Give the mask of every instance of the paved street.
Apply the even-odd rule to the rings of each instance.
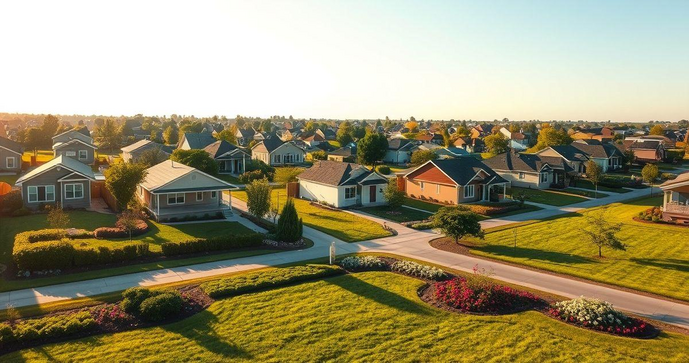
[[[345,243],[315,229],[304,227],[305,236],[314,241],[314,247],[305,250],[281,252],[273,254],[206,263],[168,269],[117,276],[44,287],[0,293],[0,305],[10,304],[19,307],[117,291],[136,286],[148,286],[189,280],[234,272],[284,264],[327,256],[330,243],[335,242],[338,255],[357,252],[386,252],[417,259],[463,271],[471,272],[474,266],[492,270],[496,279],[568,297],[586,296],[607,300],[619,308],[658,320],[684,327],[689,329],[689,305],[646,296],[501,263],[438,250],[431,247],[427,242],[438,236],[430,231],[417,231],[386,220],[386,223],[397,231],[399,235],[357,243]],[[542,218],[647,195],[650,191],[646,189],[623,194],[612,194],[606,198],[590,200],[569,207],[555,207],[549,206],[545,209],[519,215],[483,221],[484,228],[494,227],[527,220]],[[383,223],[382,219],[363,213],[351,211],[367,218]],[[234,208],[245,209],[245,203],[233,198]]]

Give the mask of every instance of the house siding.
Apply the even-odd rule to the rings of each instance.
[[[544,189],[549,188],[554,179],[552,171],[544,172],[549,176],[546,182],[540,182],[540,175],[543,173],[530,172],[508,171],[497,170],[493,169],[497,174],[506,180],[509,181],[512,186],[519,187],[529,188]],[[519,176],[520,172],[524,174],[524,178],[520,180]]]
[[[321,184],[308,181],[300,180],[299,185],[300,197],[307,200],[316,201],[329,204],[339,208],[343,206],[344,196],[344,191],[341,199],[339,195],[340,191],[338,187]]]
[[[290,143],[287,143],[277,148],[270,154],[263,152],[252,152],[252,158],[260,160],[272,166],[276,166],[291,165],[305,162],[306,154],[304,150]],[[292,154],[292,161],[288,163],[285,163],[285,157]]]
[[[0,171],[6,171],[19,172],[21,169],[22,159],[21,155],[15,153],[7,150],[3,148],[0,148]],[[15,159],[15,166],[12,168],[8,168],[7,163],[7,158],[9,157]]]
[[[388,150],[383,160],[383,161],[387,163],[400,164],[405,164],[410,162],[411,156],[411,152],[407,150]]]
[[[419,199],[427,199],[447,204],[458,204],[458,190],[461,189],[454,185],[442,184],[434,182],[423,181],[412,179],[407,179],[406,182],[405,189],[408,196]],[[421,186],[422,181],[423,183],[423,190]]]
[[[94,156],[95,150],[92,148],[78,142],[67,145],[60,146],[54,150],[54,156],[56,157],[60,155],[66,156],[79,161],[85,164],[90,165],[94,163]],[[80,160],[78,157],[80,150],[86,150],[87,156],[86,160]],[[76,154],[73,156],[68,156],[67,154],[68,150],[69,152],[73,152]]]
[[[24,181],[21,187],[22,197],[26,207],[34,210],[39,208],[41,204],[47,204],[62,203],[62,208],[89,208],[91,199],[91,188],[88,180],[58,182],[57,180],[66,176],[73,172],[63,169],[59,171],[53,169],[31,179]],[[55,189],[55,202],[29,202],[28,197],[28,186],[46,186],[51,184]],[[76,199],[64,199],[64,184],[81,184],[84,191],[84,198]],[[72,178],[77,179],[84,178],[75,174]]]

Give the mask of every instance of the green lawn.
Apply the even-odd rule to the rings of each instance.
[[[387,231],[379,224],[364,218],[343,211],[326,209],[310,205],[310,201],[295,198],[294,202],[300,218],[303,218],[303,224],[318,230],[344,241],[351,242],[373,239],[383,237],[390,236],[391,232]],[[274,204],[278,204],[279,199],[280,209],[287,200],[286,191],[283,189],[274,189],[272,193],[272,199]],[[245,191],[232,192],[232,197],[245,201],[248,199]]]
[[[3,182],[8,184],[13,187],[16,181],[19,177],[19,175],[0,175],[0,182]]]
[[[54,152],[51,150],[37,150],[36,157],[37,155],[37,162],[46,162],[54,158]],[[31,161],[31,156],[35,155],[34,154],[33,151],[25,151],[22,157],[22,161],[27,163]]]
[[[522,192],[528,197],[527,201],[537,203],[558,206],[563,206],[586,201],[587,199],[574,195],[556,191],[532,189],[525,188],[513,187],[507,190],[507,194],[511,197],[513,193],[518,192],[516,191]]]
[[[398,223],[405,222],[424,220],[430,218],[433,214],[429,212],[424,212],[407,208],[399,208],[392,210],[388,207],[384,206],[380,206],[378,207],[368,207],[361,210],[363,212],[371,214],[381,218],[387,219]]]
[[[615,188],[604,186],[598,185],[598,191],[601,192],[627,193],[632,191],[631,190],[622,188]],[[591,190],[595,190],[595,186],[590,181],[586,180],[577,180],[575,187],[582,188]],[[612,178],[621,179],[628,179],[628,177],[619,178],[616,176]],[[610,175],[606,175],[606,177],[610,177]]]
[[[673,333],[662,333],[657,339],[643,340],[617,337],[576,328],[533,311],[503,316],[483,316],[452,313],[429,306],[418,298],[416,291],[424,283],[415,279],[385,272],[367,272],[341,276],[220,300],[203,312],[182,321],[162,326],[91,337],[15,352],[3,357],[4,362],[45,361],[112,362],[123,361],[335,361],[468,361],[493,362],[509,361],[532,362],[555,361],[590,362],[636,361],[643,362],[673,361],[680,362],[689,360],[689,337]]]
[[[236,185],[241,184],[243,184],[238,178],[232,175],[226,174],[219,174],[217,177],[220,179],[232,184]]]
[[[257,250],[255,251],[238,251],[198,257],[189,259],[169,260],[77,273],[38,279],[4,281],[0,282],[0,291],[5,291],[94,278],[173,267],[215,260],[219,260],[273,252],[275,250]],[[149,221],[150,229],[146,234],[134,238],[135,241],[142,241],[150,243],[149,247],[152,252],[159,253],[163,242],[184,240],[194,238],[204,238],[231,233],[236,235],[251,233],[251,230],[237,222],[203,222],[171,226]],[[4,218],[0,224],[0,263],[7,265],[12,263],[12,250],[15,234],[26,231],[49,228],[46,214],[36,214],[23,217]],[[70,211],[70,227],[92,230],[103,226],[114,226],[116,219],[115,215],[81,211]],[[128,239],[101,240],[103,239],[79,239],[78,243],[85,243],[94,246],[117,243],[128,243]]]
[[[443,205],[426,202],[416,199],[405,197],[403,204],[407,206],[424,210],[435,213],[441,208],[443,207]]]
[[[585,219],[581,214],[573,214],[517,227],[517,248],[513,247],[514,239],[514,227],[500,228],[486,234],[484,241],[476,241],[481,245],[471,250],[474,254],[580,277],[689,301],[689,228],[657,224],[646,224],[631,220],[638,212],[650,207],[660,205],[662,201],[660,197],[639,200],[625,204],[617,203],[608,206],[610,219],[622,223],[622,230],[618,235],[628,247],[626,251],[603,250],[604,259],[597,258],[597,247],[589,242],[581,230],[587,227]]]
[[[599,190],[596,194],[595,190],[581,190],[577,189],[567,188],[562,190],[562,192],[586,197],[591,198],[603,198],[609,196],[609,194],[605,194]],[[553,191],[557,192],[560,190],[554,190]]]

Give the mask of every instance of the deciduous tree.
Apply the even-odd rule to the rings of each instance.
[[[163,138],[165,143],[169,145],[173,144],[177,144],[177,143],[179,139],[179,134],[177,128],[173,126],[169,126],[164,130],[163,134]]]
[[[653,195],[653,185],[654,181],[658,178],[659,174],[659,170],[656,164],[647,164],[643,167],[642,172],[642,177],[644,181],[650,184],[651,188],[651,195]]]
[[[453,207],[441,207],[438,211],[432,218],[434,228],[438,228],[448,237],[453,238],[458,245],[460,239],[466,236],[473,236],[483,238],[484,234],[481,228],[479,215],[471,211],[468,207],[462,206],[455,206]]]
[[[170,160],[181,163],[185,165],[190,166],[210,175],[218,175],[218,164],[205,150],[195,149],[190,150],[176,149],[170,157]]]
[[[384,197],[390,209],[395,209],[399,208],[403,204],[405,195],[404,191],[399,189],[397,183],[397,178],[390,180],[385,188],[383,192]]]
[[[622,223],[612,223],[609,221],[607,209],[600,209],[600,210],[589,212],[586,216],[586,220],[590,228],[582,230],[594,245],[598,246],[599,257],[602,257],[602,248],[606,247],[617,250],[624,250],[627,248],[616,235],[621,229]]]
[[[270,210],[271,190],[272,189],[267,179],[261,179],[259,180],[255,180],[248,184],[247,185],[245,190],[247,195],[247,208],[250,214],[256,217],[261,218],[267,214]]]
[[[492,154],[495,155],[506,152],[508,149],[508,145],[509,140],[501,133],[496,133],[485,137],[484,142],[488,151]]]
[[[433,160],[437,158],[437,154],[432,150],[417,150],[412,153],[410,161],[411,161],[411,164],[417,166],[422,164],[430,160]]]
[[[110,166],[105,172],[106,181],[105,182],[106,187],[113,195],[116,198],[118,207],[122,210],[126,209],[132,202],[137,187],[145,178],[147,173],[145,166],[141,164],[129,163],[117,163]]]
[[[594,185],[595,189],[595,196],[597,199],[597,189],[598,185],[603,178],[603,171],[601,167],[593,160],[589,160],[586,164],[586,178]]]
[[[383,159],[387,151],[388,145],[388,141],[384,135],[377,133],[369,133],[357,143],[357,156],[359,163],[366,165],[375,165],[376,162]]]

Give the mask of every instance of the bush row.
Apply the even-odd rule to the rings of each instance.
[[[234,295],[266,288],[279,286],[302,281],[312,280],[324,277],[337,275],[345,272],[338,267],[323,265],[306,265],[283,268],[279,268],[211,281],[203,283],[200,287],[210,296],[215,298]]]
[[[0,323],[0,344],[4,345],[11,342],[17,341],[22,343],[40,339],[54,338],[67,336],[91,330],[96,327],[96,323],[89,311],[82,311],[73,314],[48,316],[41,318],[22,321],[12,326],[7,323]]]
[[[179,292],[175,290],[167,290],[155,291],[140,287],[136,287],[125,290],[122,295],[123,299],[120,303],[120,307],[127,313],[138,315],[145,320],[154,321],[160,321],[180,313],[182,309],[183,301]]]
[[[341,260],[339,264],[344,268],[351,271],[383,270],[387,270],[387,265],[383,260],[378,257],[374,256],[349,256]]]
[[[565,301],[555,303],[549,310],[549,314],[563,321],[576,325],[595,330],[607,332],[618,335],[629,336],[643,337],[647,336],[653,332],[654,328],[640,319],[630,317],[614,309],[610,303],[595,299],[589,299],[581,297],[576,299]]]
[[[174,242],[166,242],[161,245],[162,250],[164,255],[169,256],[215,251],[235,249],[260,246],[263,242],[264,236],[258,233],[253,233],[248,235],[228,236],[216,237],[204,239],[200,238]]]
[[[101,227],[94,230],[94,236],[97,238],[126,238],[130,237],[130,232],[121,227],[117,226],[115,227]],[[143,220],[138,220],[136,226],[131,232],[131,236],[138,236],[143,234],[147,232],[149,228],[148,223]]]
[[[432,266],[424,265],[411,261],[402,260],[398,260],[391,264],[390,268],[392,272],[393,271],[407,275],[416,277],[428,280],[435,280],[437,281],[445,279],[447,277],[446,273],[442,270],[438,268]]]

